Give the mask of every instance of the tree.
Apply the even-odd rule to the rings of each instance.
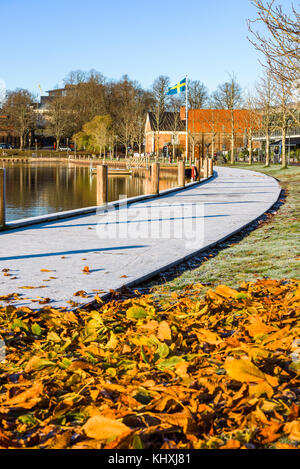
[[[197,80],[193,81],[192,80],[188,80],[188,105],[190,109],[199,109],[204,108],[208,101],[208,92],[207,88],[204,84]]]
[[[247,141],[245,142],[245,146],[247,145],[248,149],[249,161],[249,165],[252,165],[253,161],[253,134],[260,126],[261,116],[257,108],[257,102],[254,96],[248,93],[245,99],[245,108],[247,111],[245,114],[244,122],[245,132],[245,136],[247,137]]]
[[[24,141],[26,136],[31,132],[35,125],[36,119],[36,114],[34,111],[34,97],[28,90],[24,89],[18,89],[8,93],[3,107],[3,111],[8,115],[9,119],[9,124],[18,135],[20,140],[20,150],[22,150],[24,146]]]
[[[156,134],[156,149],[155,154],[158,159],[159,153],[160,130],[162,119],[164,114],[167,110],[168,102],[167,98],[167,94],[170,82],[169,77],[161,75],[154,82],[152,86],[153,103],[152,107],[152,111],[155,117],[154,122],[155,129],[154,130]]]
[[[147,112],[151,107],[153,98],[150,92],[145,91],[141,89],[138,89],[135,96],[134,105],[133,121],[132,130],[132,135],[134,142],[138,145],[139,153],[140,155],[142,152],[142,148],[144,139],[145,127]]]
[[[106,104],[106,95],[105,79],[102,74],[93,70],[87,73],[79,70],[80,71],[73,71],[64,79],[65,89],[65,103],[66,109],[70,116],[70,135],[80,130],[84,124],[92,119],[97,115],[105,115],[108,111]]]
[[[291,125],[292,121],[288,111],[290,103],[290,98],[287,87],[287,83],[282,79],[278,79],[278,83],[276,84],[277,92],[277,107],[276,112],[278,127],[281,131],[281,161],[283,169],[287,167],[286,148],[286,142],[287,128]]]
[[[48,134],[54,136],[56,140],[56,150],[58,152],[61,138],[67,134],[70,127],[70,123],[71,119],[70,113],[67,108],[66,97],[62,96],[63,97],[58,97],[50,101],[47,109],[46,118],[46,123],[45,127]]]
[[[174,96],[171,96],[170,102],[170,106],[172,113],[171,124],[172,142],[172,146],[173,160],[175,160],[176,152],[176,147],[178,140],[179,124],[181,120],[180,117],[180,112],[181,100]]]
[[[114,126],[120,142],[125,148],[125,156],[127,159],[128,153],[128,148],[129,144],[133,145],[135,130],[135,120],[137,112],[138,102],[137,95],[139,90],[139,86],[137,82],[131,81],[127,75],[124,75],[120,81],[114,84],[112,91],[111,107],[110,111],[113,118]]]
[[[236,80],[235,75],[230,75],[230,80],[218,86],[217,90],[213,93],[212,98],[212,102],[214,106],[218,109],[225,109],[230,110],[231,122],[231,164],[234,164],[235,133],[235,121],[234,110],[241,107],[242,101],[242,91],[241,87]]]
[[[109,144],[110,138],[112,121],[110,115],[105,115],[103,116],[96,116],[90,121],[84,124],[81,132],[74,134],[72,138],[77,143],[79,147],[85,146],[92,151],[99,151],[100,156],[104,150],[104,159],[105,157],[106,146]]]
[[[274,77],[278,78],[284,82],[288,82],[291,86],[295,81],[299,81],[300,71],[300,36],[299,31],[300,15],[293,6],[289,14],[282,10],[282,6],[274,0],[264,1],[266,0],[251,0],[251,3],[256,7],[257,17],[253,20],[248,20],[248,26],[253,38],[248,40],[264,55],[268,68]],[[262,23],[265,27],[267,31],[267,36],[260,32],[253,30],[253,24]]]
[[[269,71],[267,71],[257,84],[256,87],[256,106],[259,112],[261,117],[260,122],[260,127],[265,136],[265,164],[268,168],[270,165],[270,137],[272,129],[274,125],[274,120],[275,92],[274,88],[275,84]]]

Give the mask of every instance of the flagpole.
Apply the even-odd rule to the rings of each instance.
[[[186,163],[188,160],[188,91],[187,78],[187,74],[186,76]]]

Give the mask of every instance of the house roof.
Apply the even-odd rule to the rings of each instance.
[[[172,112],[164,112],[161,116],[159,124],[159,131],[167,131],[171,132],[178,131],[186,131],[186,122],[180,119],[180,113]],[[150,126],[151,130],[153,131],[157,130],[157,120],[154,112],[149,112],[148,114]]]
[[[232,129],[231,114],[231,110],[219,109],[188,109],[188,130],[192,133],[209,133],[213,132],[218,133],[231,133]],[[240,133],[244,133],[245,129],[252,127],[253,129],[259,126],[259,115],[244,109],[233,111],[234,117],[234,131]],[[160,121],[159,130],[172,132],[177,131],[186,131],[186,121],[180,119],[180,113],[170,112],[164,112],[161,117]],[[151,132],[157,130],[156,118],[155,113],[149,111],[148,115]],[[176,122],[176,130],[175,127],[175,120]]]
[[[221,109],[192,109],[188,111],[188,127],[191,132],[200,133],[209,133],[213,132],[220,133],[231,133],[232,129],[231,114],[231,110]],[[234,128],[235,132],[243,133],[246,128],[253,128],[258,127],[259,118],[258,114],[248,110],[242,109],[237,109],[233,111],[234,119]]]

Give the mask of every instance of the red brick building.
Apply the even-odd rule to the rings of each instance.
[[[194,157],[203,156],[208,152],[211,154],[218,152],[231,150],[232,140],[232,133],[234,137],[234,148],[244,148],[247,144],[248,138],[254,128],[257,128],[257,116],[250,111],[246,110],[233,110],[233,116],[230,110],[216,109],[192,109],[188,111],[188,150]],[[186,134],[185,108],[181,108],[180,113],[166,112],[162,115],[158,126],[154,113],[149,112],[147,116],[145,131],[145,153],[152,153],[157,152],[157,148],[161,152],[164,146],[173,148],[173,144],[180,153],[185,153]]]
[[[19,145],[19,138],[9,124],[9,119],[7,115],[0,115],[0,143],[6,143],[15,146]]]

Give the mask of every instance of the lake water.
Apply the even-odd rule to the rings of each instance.
[[[89,166],[79,165],[72,163],[57,163],[35,162],[33,163],[5,163],[6,173],[6,220],[11,221],[19,219],[43,215],[50,213],[96,205],[96,175],[92,175]],[[131,197],[149,193],[150,176],[149,171],[136,171],[131,176],[109,175],[108,180],[108,193],[109,201],[118,200],[121,196]],[[160,191],[177,185],[177,174],[161,169]]]

